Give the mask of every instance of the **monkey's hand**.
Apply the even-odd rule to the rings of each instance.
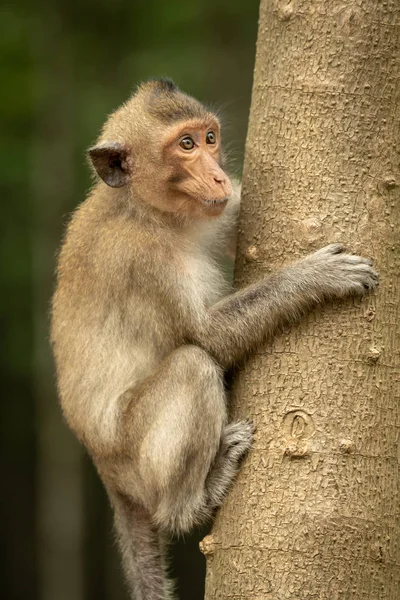
[[[323,296],[330,298],[341,298],[350,295],[363,295],[369,290],[374,289],[378,284],[378,273],[373,268],[371,260],[355,255],[346,253],[344,247],[340,244],[336,243],[327,246],[299,261],[296,266],[303,267],[309,275],[311,270],[315,279],[313,283]]]

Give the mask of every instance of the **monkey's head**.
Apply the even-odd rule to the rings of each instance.
[[[221,147],[220,126],[217,117],[196,100],[180,91],[171,80],[157,79],[142,84],[130,100],[111,115],[104,127],[98,143],[89,150],[89,156],[98,175],[107,185],[116,188],[125,188],[131,197],[148,203],[164,212],[170,212],[191,218],[200,218],[217,216],[222,212],[232,192],[231,182],[222,167],[223,156]]]

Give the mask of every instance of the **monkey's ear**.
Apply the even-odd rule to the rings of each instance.
[[[101,179],[108,185],[116,188],[124,186],[128,182],[129,176],[128,149],[121,144],[116,142],[104,142],[89,149],[88,153],[94,168]]]

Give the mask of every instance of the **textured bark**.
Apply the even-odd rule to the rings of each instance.
[[[253,417],[257,427],[255,446],[216,521],[212,534],[202,542],[207,559],[206,599],[281,600],[400,600],[400,435],[400,254],[399,245],[400,205],[400,6],[398,1],[262,0],[251,112],[246,149],[243,198],[236,279],[242,286],[287,262],[334,241],[343,241],[354,251],[374,258],[382,278],[376,295],[318,309],[297,327],[285,332],[245,365],[234,384],[233,417]]]

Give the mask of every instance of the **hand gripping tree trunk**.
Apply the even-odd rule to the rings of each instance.
[[[400,600],[400,375],[400,259],[399,242],[400,208],[400,7],[397,1],[262,0],[252,105],[246,151],[243,199],[236,279],[241,286],[286,262],[334,241],[345,242],[354,252],[373,257],[382,277],[376,295],[317,310],[298,327],[286,332],[245,365],[234,385],[233,411],[235,418],[253,417],[258,429],[254,447],[210,534],[202,543],[207,559],[206,600]]]

